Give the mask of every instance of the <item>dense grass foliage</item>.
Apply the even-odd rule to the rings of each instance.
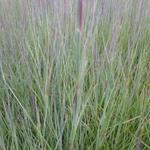
[[[84,0],[82,9],[77,0],[55,1],[44,1],[0,0],[0,150],[87,150],[146,150],[150,149],[150,27],[149,4],[149,0],[128,0],[124,1],[116,0]]]

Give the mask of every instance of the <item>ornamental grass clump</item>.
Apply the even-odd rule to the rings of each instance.
[[[150,142],[149,138],[150,132],[149,104],[150,100],[150,45],[149,41],[150,35],[150,18],[149,14],[150,3],[146,0],[81,0],[0,0],[0,150],[36,150],[40,149],[45,150],[128,150],[146,150],[150,149]]]

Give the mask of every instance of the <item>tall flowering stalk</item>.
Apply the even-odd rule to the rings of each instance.
[[[83,0],[79,0],[79,20],[80,28],[80,32],[82,35],[83,25]]]
[[[69,0],[64,0],[64,19],[66,19],[67,7],[68,3],[67,5],[68,1]]]
[[[38,0],[38,3],[39,7],[44,7],[44,1],[42,0]]]
[[[66,12],[67,6],[67,0],[64,0],[64,6]]]
[[[45,9],[48,7],[50,1],[46,0],[38,0],[38,4],[40,8]]]

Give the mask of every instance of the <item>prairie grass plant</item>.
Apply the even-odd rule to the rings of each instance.
[[[146,150],[150,149],[150,9],[150,0],[144,0],[52,0],[0,0],[0,150]]]

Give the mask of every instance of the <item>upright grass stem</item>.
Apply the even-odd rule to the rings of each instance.
[[[83,30],[82,32],[83,28],[83,0],[79,0],[79,17],[80,31],[81,36],[82,34]]]
[[[68,0],[64,0],[64,13],[63,11],[64,15],[64,21],[66,24],[66,19],[68,6]]]
[[[64,5],[65,11],[66,13],[67,5],[67,0],[64,0]]]

